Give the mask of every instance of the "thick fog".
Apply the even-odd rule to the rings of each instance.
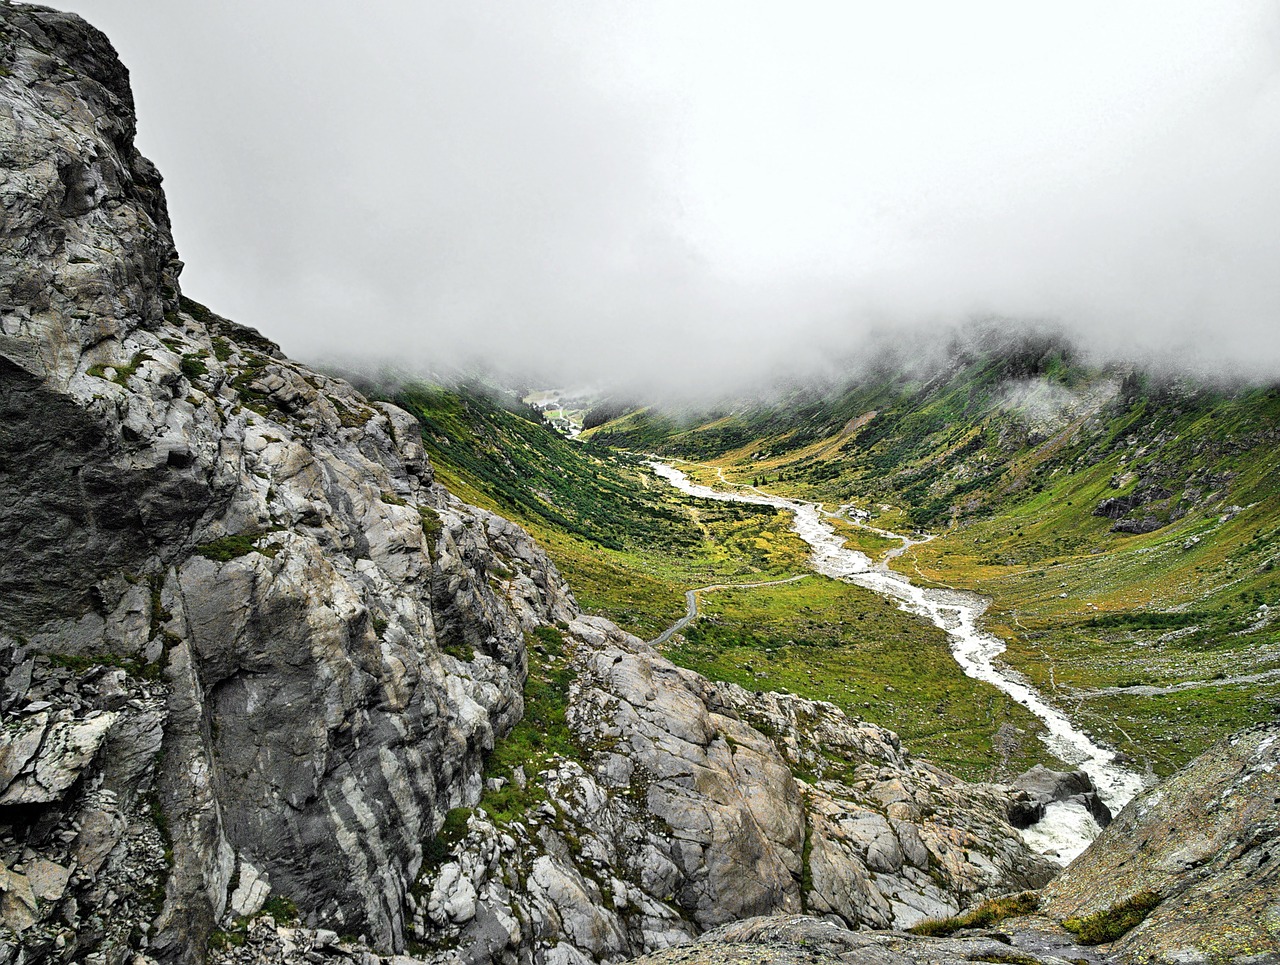
[[[76,0],[67,4],[108,32],[132,72],[143,148],[164,172],[187,294],[260,329],[306,360],[372,361],[431,371],[481,358],[552,382],[724,387],[766,372],[830,364],[875,330],[926,344],[935,329],[987,316],[1060,324],[1104,351],[1271,377],[1280,375],[1280,11],[1273,2],[1007,3],[483,2],[280,0]]]

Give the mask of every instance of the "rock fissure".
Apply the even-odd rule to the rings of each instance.
[[[884,962],[991,960],[993,940],[972,937],[921,952],[900,934],[865,935],[848,929],[905,927],[1050,880],[1055,868],[1026,849],[1008,815],[1036,805],[1028,789],[965,783],[906,752],[896,736],[824,703],[705,681],[603,619],[582,615],[552,562],[520,527],[458,500],[437,483],[413,418],[286,358],[270,340],[185,298],[158,173],[136,150],[127,73],[104,36],[71,14],[3,3],[0,148],[4,222],[0,235],[0,605],[0,963],[378,963],[582,965],[658,953],[708,932],[709,947],[818,945]],[[1132,898],[1115,884],[1130,876],[1166,899],[1124,941],[1125,954],[1146,954],[1174,893],[1209,906],[1209,887],[1224,875],[1249,909],[1248,867],[1274,876],[1273,824],[1255,801],[1273,782],[1273,753],[1251,736],[1222,755],[1229,808],[1189,784],[1214,833],[1193,838],[1173,798],[1144,796],[1106,834],[1147,833],[1150,848],[1102,882],[1106,851],[1052,885],[1045,918],[1094,914]],[[793,917],[805,908],[828,921]]]

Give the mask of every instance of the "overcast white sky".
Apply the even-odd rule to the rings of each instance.
[[[1158,352],[1280,377],[1280,6],[1270,2],[866,3],[633,2],[334,0],[66,0],[111,37],[131,71],[140,120],[140,146],[163,171],[188,295],[259,329],[305,360],[375,358],[423,369],[475,355],[519,366],[556,366],[567,381],[634,379],[724,383],[793,359],[805,365],[849,349],[870,329],[951,324],[979,314],[1059,319],[1094,344],[1125,352]]]

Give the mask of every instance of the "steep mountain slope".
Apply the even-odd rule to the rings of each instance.
[[[260,906],[267,892],[285,895],[302,911],[396,948],[402,944],[404,896],[421,862],[423,844],[446,811],[477,791],[484,751],[521,716],[525,629],[572,612],[560,577],[521,531],[463,504],[435,485],[412,418],[283,358],[272,343],[183,299],[158,174],[132,147],[133,115],[126,74],[105,38],[76,18],[38,8],[4,7],[3,138],[5,219],[0,284],[4,313],[0,352],[0,531],[5,534],[0,617],[8,729],[3,771],[7,867],[45,860],[58,884],[20,924],[26,948],[69,960],[99,949],[114,960],[143,934],[154,955],[195,960],[227,906]],[[465,661],[447,654],[455,640],[477,648]]]
[[[995,600],[987,621],[1009,642],[1008,661],[1109,740],[1162,773],[1176,767],[1228,731],[1271,715],[1280,679],[1280,632],[1271,615],[1280,598],[1275,560],[1280,542],[1280,390],[1267,387],[1218,388],[1124,369],[1089,366],[1058,337],[1017,337],[981,332],[956,342],[941,361],[922,368],[895,359],[865,370],[845,391],[813,394],[682,420],[651,410],[634,411],[590,432],[589,437],[618,446],[652,448],[715,464],[732,482],[762,482],[773,492],[857,506],[873,524],[898,529],[927,528],[943,537],[915,548],[893,564],[914,576],[985,593]]]
[[[591,962],[653,951],[738,915],[817,908],[851,923],[902,924],[1048,878],[1052,866],[1027,850],[1007,816],[1027,795],[1003,785],[966,783],[909,754],[893,734],[814,701],[714,684],[669,662],[607,621],[581,617],[556,569],[522,529],[440,487],[412,416],[283,357],[272,342],[184,298],[158,174],[132,145],[134,119],[126,72],[105,37],[77,18],[36,6],[0,4],[0,201],[0,530],[6,538],[0,590],[0,963],[403,961],[406,948],[423,961]],[[773,516],[723,521],[767,530]],[[607,533],[610,523],[581,514],[578,525]]]

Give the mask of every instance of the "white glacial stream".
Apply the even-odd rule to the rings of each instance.
[[[1054,756],[1089,774],[1107,806],[1116,813],[1145,786],[1141,776],[1117,763],[1115,752],[1097,744],[1016,673],[994,662],[1005,646],[998,638],[979,629],[978,622],[988,603],[984,598],[968,592],[918,587],[883,563],[874,566],[866,555],[846,547],[820,505],[765,494],[747,486],[734,493],[694,483],[678,468],[652,460],[653,470],[683,493],[702,498],[770,506],[793,513],[793,530],[812,548],[811,565],[819,574],[853,583],[895,600],[903,610],[922,615],[948,634],[953,657],[968,676],[992,684],[1031,711],[1047,728],[1042,738]],[[1066,863],[1084,850],[1100,829],[1081,805],[1051,804],[1042,820],[1022,833],[1031,849]],[[884,533],[903,541],[903,547],[889,555],[898,556],[917,541],[900,535]]]

